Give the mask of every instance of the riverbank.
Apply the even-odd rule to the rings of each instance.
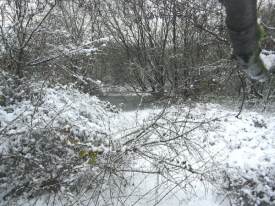
[[[0,143],[0,188],[2,197],[0,205],[37,205],[42,206],[50,204],[57,205],[131,205],[150,206],[154,205],[223,206],[244,204],[249,205],[262,204],[273,205],[275,197],[274,189],[275,153],[275,117],[273,113],[244,109],[237,118],[238,109],[218,104],[200,103],[191,100],[167,104],[140,106],[140,100],[135,97],[129,98],[131,109],[118,111],[110,103],[101,101],[96,97],[84,94],[73,88],[60,86],[42,88],[43,84],[33,84],[26,99],[21,99],[12,104],[0,106],[1,130]],[[119,104],[122,96],[114,100]],[[34,99],[27,99],[30,96]]]

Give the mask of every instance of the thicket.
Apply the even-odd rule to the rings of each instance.
[[[226,30],[224,8],[217,0],[205,1],[180,1],[176,0],[170,1],[140,0],[136,1],[108,0],[49,0],[45,1],[37,0],[26,1],[3,0],[0,6],[1,16],[0,61],[2,70],[12,72],[21,78],[26,77],[48,78],[61,83],[76,82],[85,92],[98,93],[98,83],[92,80],[99,80],[108,84],[132,87],[139,91],[149,92],[156,95],[179,94],[185,97],[210,94],[221,95],[238,95],[244,84],[231,57],[230,44]],[[270,50],[274,48],[273,29],[269,26],[274,23],[274,4],[270,1],[266,4],[259,3],[259,15],[262,19],[264,27],[269,35],[263,43],[262,47]],[[268,86],[246,81],[246,87],[256,88],[257,92]]]

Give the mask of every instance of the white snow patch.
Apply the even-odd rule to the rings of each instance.
[[[264,64],[268,70],[272,69],[273,66],[274,68],[275,64],[275,55],[274,51],[271,51],[263,50],[260,55],[260,57],[262,60]]]

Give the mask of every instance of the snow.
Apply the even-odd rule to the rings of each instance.
[[[275,55],[274,51],[271,51],[263,50],[260,55],[260,56],[263,61],[265,65],[268,70],[272,69],[274,68],[271,68],[275,66]]]
[[[136,186],[128,186],[125,190],[125,195],[135,193],[130,197],[125,199],[125,204],[130,205],[134,204],[138,205],[149,206],[159,202],[159,205],[216,206],[228,206],[235,191],[225,190],[229,183],[224,177],[225,173],[237,185],[241,182],[244,186],[238,191],[256,201],[269,201],[271,197],[275,195],[271,184],[274,180],[272,175],[275,170],[275,128],[275,116],[271,113],[260,113],[249,110],[244,110],[239,118],[235,117],[237,112],[233,109],[216,104],[207,104],[197,103],[173,105],[164,111],[160,108],[154,108],[115,113],[108,110],[110,104],[101,101],[96,97],[81,93],[69,87],[59,86],[53,88],[47,87],[42,90],[37,90],[32,100],[25,100],[19,103],[5,107],[0,107],[1,132],[8,129],[7,135],[12,135],[28,131],[31,124],[34,130],[40,130],[47,127],[60,128],[68,132],[86,146],[90,147],[94,151],[104,150],[108,153],[111,149],[103,145],[97,146],[90,143],[95,136],[103,139],[108,136],[114,141],[121,142],[121,150],[124,155],[133,145],[124,144],[132,134],[140,129],[145,129],[156,120],[156,116],[162,113],[164,117],[157,122],[172,131],[176,130],[183,134],[190,130],[187,137],[190,141],[200,146],[199,157],[184,151],[178,157],[172,152],[161,146],[157,147],[149,147],[151,153],[163,158],[171,157],[181,161],[187,160],[194,170],[206,173],[206,179],[202,181],[194,174],[190,174],[190,178],[182,181],[188,175],[188,171],[180,170],[169,173],[177,183],[167,181],[168,176],[164,178],[158,174],[138,173],[126,173],[125,177]],[[128,168],[144,171],[152,171],[157,168],[163,168],[160,163],[152,162],[147,159],[133,155],[132,166]],[[147,152],[143,144],[152,141],[158,140],[158,133],[163,133],[164,129],[160,127],[156,131],[150,128],[148,134],[142,142],[136,145],[137,150]],[[0,146],[0,153],[4,154],[8,152],[8,147],[13,144],[12,139],[1,139]],[[263,198],[253,195],[253,191],[265,193]],[[168,126],[170,121],[177,121],[172,128]],[[248,180],[254,182],[253,186],[245,185]],[[185,147],[184,143],[179,141],[177,147]],[[25,158],[31,158],[31,154],[26,151]],[[182,126],[181,122],[187,120],[186,126]],[[68,140],[66,144],[74,144]],[[84,165],[78,167],[85,169]],[[206,182],[211,179],[211,183]],[[159,185],[158,189],[154,188]]]
[[[37,102],[33,103],[29,101],[24,101],[19,104],[9,106],[10,113],[6,108],[0,107],[0,117],[2,129],[1,131],[8,127],[12,127],[7,134],[12,134],[28,131],[30,123],[34,129],[44,129],[48,127],[59,128],[63,128],[69,130],[69,132],[77,137],[85,138],[84,141],[89,141],[92,137],[101,133],[103,134],[107,132],[106,128],[108,128],[107,124],[111,113],[108,113],[98,98],[94,96],[92,97],[87,94],[84,94],[69,88],[55,87],[57,88],[47,88],[43,91],[44,95],[42,102]],[[0,147],[0,153],[4,152],[4,144],[2,143]],[[16,127],[21,129],[12,129],[15,120],[17,120]],[[41,104],[39,107],[36,107],[36,103]],[[23,118],[17,118],[21,116]]]
[[[240,118],[236,118],[236,111],[224,107],[220,105],[212,104],[196,104],[191,111],[192,120],[201,121],[208,119],[218,118],[218,121],[213,121],[207,132],[199,129],[194,132],[190,138],[195,138],[213,158],[220,168],[219,172],[226,169],[231,174],[238,179],[239,177],[251,178],[257,181],[257,176],[263,172],[275,167],[275,162],[274,158],[275,152],[275,116],[268,113],[259,113],[248,110],[243,111]],[[184,191],[178,191],[173,193],[163,200],[160,205],[188,205],[192,206],[205,205],[229,205],[227,198],[223,195],[218,194],[221,181],[216,189],[212,184],[208,186],[207,190],[204,189],[204,184],[199,182],[194,182],[194,192],[190,198]],[[121,131],[126,131],[127,129],[142,125],[158,113],[160,109],[148,109],[140,111],[122,113],[117,117],[116,121],[122,123]],[[186,117],[184,112],[188,111],[188,107],[180,105],[170,108],[168,113],[172,114],[175,112],[182,111],[181,116]],[[150,186],[156,184],[156,177],[147,178],[146,182],[142,184],[141,188],[145,191],[149,190]],[[259,181],[256,190],[260,191],[264,186]],[[139,205],[151,205],[142,201]],[[115,131],[118,133],[118,126]],[[139,177],[138,179],[144,178]],[[146,202],[146,197],[144,201]]]

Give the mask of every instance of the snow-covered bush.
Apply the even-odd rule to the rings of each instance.
[[[2,204],[16,204],[17,199],[29,201],[47,194],[56,193],[62,194],[65,197],[69,197],[72,192],[76,196],[81,194],[84,190],[92,190],[91,194],[98,194],[99,186],[104,188],[105,182],[105,177],[101,171],[110,171],[124,166],[126,164],[120,164],[123,158],[116,158],[116,162],[111,161],[117,154],[115,149],[116,142],[110,138],[109,119],[117,113],[111,112],[114,108],[108,103],[100,101],[98,98],[80,92],[68,86],[62,86],[48,87],[46,83],[38,83],[20,82],[19,87],[22,91],[14,90],[17,79],[5,73],[0,77],[1,81],[8,81],[11,85],[1,86],[1,98],[4,102],[0,107],[0,194]],[[120,172],[116,170],[116,176],[119,176]],[[28,89],[28,95],[25,95],[26,91],[23,89]]]

